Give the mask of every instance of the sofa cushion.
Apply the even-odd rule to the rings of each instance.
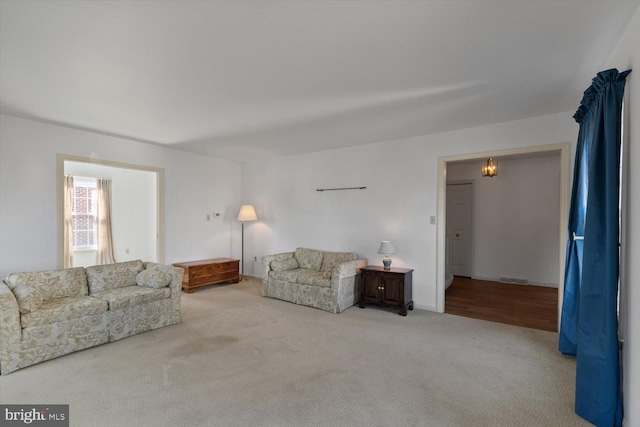
[[[92,297],[108,302],[109,310],[115,310],[168,298],[172,295],[169,288],[156,289],[138,286],[132,286],[108,290],[103,291],[92,294]]]
[[[36,288],[41,294],[43,301],[49,300],[83,295],[87,295],[87,282],[84,268],[79,267],[60,270],[55,270],[10,274],[5,281],[12,290],[17,286],[21,284]]]
[[[310,270],[301,270],[297,276],[297,283],[302,284],[321,287],[331,287],[330,273],[318,271]]]
[[[296,270],[276,271],[269,271],[269,278],[291,282],[296,282],[298,274],[303,269],[294,269]]]
[[[288,259],[280,261],[276,260],[272,261],[270,265],[272,271],[284,271],[291,270],[299,268],[298,262],[293,257]]]
[[[322,266],[320,270],[324,272],[331,272],[334,267],[339,264],[344,262],[351,261],[357,259],[357,254],[353,253],[333,252],[325,252],[323,258]]]
[[[317,250],[302,248],[297,248],[295,252],[294,256],[300,268],[301,268],[319,271],[322,264],[323,256],[323,252]]]
[[[38,310],[21,315],[20,319],[22,328],[51,324],[68,320],[102,313],[107,311],[107,303],[99,299],[86,296],[78,296],[74,297],[55,299],[44,301]]]
[[[171,281],[171,276],[161,271],[155,270],[151,270],[147,269],[139,273],[136,277],[136,284],[139,286],[158,289],[168,286]]]
[[[82,343],[94,342],[88,346],[98,345],[108,341],[109,332],[108,327],[108,319],[105,311],[98,314],[85,316],[48,324],[23,328],[22,333],[20,347],[24,350],[30,351],[38,347],[38,353],[42,354],[46,354],[48,349],[55,355],[55,348],[67,348],[72,347],[66,353],[73,351],[77,351],[87,347]],[[50,345],[49,349],[45,347]]]
[[[141,260],[132,261],[87,267],[86,270],[90,294],[103,291],[136,285],[136,276],[145,269]]]
[[[37,310],[43,302],[43,298],[41,293],[36,286],[30,286],[23,283],[20,283],[12,290],[18,304],[20,313],[25,314]]]

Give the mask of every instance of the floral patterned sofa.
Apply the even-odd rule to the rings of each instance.
[[[289,252],[266,256],[262,257],[263,273],[262,295],[320,309],[334,313],[338,313],[357,303],[360,299],[359,284],[359,269],[367,265],[367,260],[358,258],[357,254],[348,252],[328,252],[303,248],[297,248],[295,252]]]
[[[97,345],[118,340],[128,336],[180,322],[180,307],[181,285],[184,269],[138,260],[113,264],[81,268],[10,274],[0,285],[0,373],[5,374],[27,366]]]

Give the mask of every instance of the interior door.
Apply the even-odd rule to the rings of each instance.
[[[446,262],[450,265],[451,273],[455,276],[471,277],[472,247],[473,203],[473,183],[465,183],[463,184],[447,184],[446,203]]]

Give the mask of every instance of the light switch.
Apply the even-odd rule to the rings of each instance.
[[[431,225],[435,225],[436,223],[436,216],[430,216],[430,223]]]

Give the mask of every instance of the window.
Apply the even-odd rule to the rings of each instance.
[[[97,250],[97,219],[96,196],[96,179],[75,178],[74,183],[73,204],[72,213],[74,250]]]

